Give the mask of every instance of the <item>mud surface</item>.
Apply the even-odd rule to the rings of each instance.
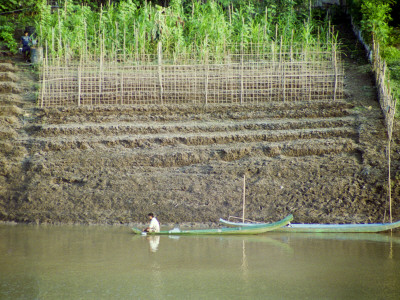
[[[346,99],[342,101],[290,102],[267,102],[263,105],[241,106],[208,105],[204,107],[186,105],[178,106],[94,107],[41,109],[35,106],[36,78],[28,66],[14,61],[0,64],[1,78],[0,90],[2,94],[0,124],[0,221],[48,223],[123,224],[145,222],[147,213],[153,211],[162,223],[217,222],[220,217],[226,218],[231,215],[241,216],[243,176],[246,175],[246,217],[260,221],[274,221],[292,212],[296,222],[313,223],[364,223],[388,221],[386,135],[370,67],[352,35],[343,27],[341,37],[347,46],[345,55]],[[400,175],[400,134],[397,123],[392,145],[393,219],[400,219],[399,181]]]

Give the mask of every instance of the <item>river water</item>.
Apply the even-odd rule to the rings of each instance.
[[[0,225],[0,299],[400,299],[400,233],[370,234],[290,234],[272,233],[256,236],[235,237],[229,236],[146,237],[133,235],[128,227],[86,226],[45,226],[23,225]]]

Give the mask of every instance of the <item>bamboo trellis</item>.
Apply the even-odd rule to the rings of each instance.
[[[208,57],[201,59],[163,56],[161,44],[157,55],[145,55],[128,60],[118,57],[107,59],[103,57],[96,59],[82,58],[77,61],[45,58],[42,67],[40,107],[83,105],[128,105],[165,104],[219,104],[226,103],[255,104],[273,101],[292,101],[333,100],[343,98],[343,68],[336,50],[326,51],[305,50],[296,52],[288,51],[284,52],[278,48],[275,52],[263,51],[263,47],[254,47],[237,54],[228,54],[221,58]]]

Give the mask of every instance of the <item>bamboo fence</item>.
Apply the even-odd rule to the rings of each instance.
[[[373,45],[373,51],[374,55],[373,62],[373,68],[374,70],[376,83],[378,91],[378,96],[380,104],[385,120],[386,127],[387,129],[388,139],[391,140],[392,135],[396,104],[396,100],[391,93],[390,81],[386,74],[387,68],[386,62],[382,58],[380,54],[380,49],[379,44],[374,42]]]
[[[376,83],[378,91],[378,97],[381,108],[384,116],[385,122],[388,138],[387,153],[388,167],[388,189],[389,211],[389,221],[392,222],[392,210],[391,187],[391,144],[393,129],[395,113],[396,113],[396,100],[391,93],[390,81],[386,74],[387,67],[386,63],[382,58],[380,54],[380,48],[379,43],[375,43],[375,40],[373,40],[373,65],[375,76]]]
[[[387,135],[387,145],[386,152],[388,168],[387,188],[388,192],[389,218],[390,223],[392,223],[392,217],[391,176],[391,143],[394,123],[394,119],[396,112],[396,104],[397,100],[391,93],[390,80],[387,76],[386,72],[387,68],[386,62],[381,58],[379,43],[376,42],[374,36],[372,36],[372,48],[364,41],[362,32],[355,24],[351,16],[351,21],[354,33],[355,33],[359,40],[363,45],[367,53],[368,58],[373,66],[374,76],[375,74],[375,80],[378,92],[378,98],[382,112],[384,116]],[[386,216],[386,209],[383,222],[385,222]]]
[[[301,51],[284,51],[278,47],[273,51],[265,51],[264,47],[254,46],[234,54],[230,53],[216,58],[205,54],[203,58],[163,56],[160,43],[158,53],[153,55],[142,55],[127,59],[124,54],[107,58],[102,56],[96,58],[83,57],[73,60],[45,56],[41,71],[41,88],[39,96],[41,107],[72,106],[87,105],[91,106],[106,105],[191,104],[197,105],[212,104],[255,104],[273,101],[293,101],[334,100],[343,98],[343,68],[336,47],[332,47],[333,50],[318,51],[305,49]]]

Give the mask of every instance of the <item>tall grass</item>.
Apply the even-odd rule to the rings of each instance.
[[[134,0],[126,0],[94,10],[87,5],[76,5],[70,0],[63,0],[59,9],[53,13],[45,1],[40,0],[41,11],[37,24],[40,34],[40,43],[47,48],[47,53],[52,57],[67,59],[73,59],[84,57],[95,59],[99,58],[110,59],[141,60],[150,55],[156,55],[158,42],[162,43],[163,56],[173,59],[185,57],[200,59],[223,59],[227,53],[238,53],[249,50],[256,45],[269,49],[279,49],[285,51],[300,51],[304,48],[330,51],[336,44],[336,38],[330,29],[328,23],[316,25],[303,9],[299,9],[293,0],[279,1],[287,4],[279,11],[274,2],[269,6],[254,5],[252,0],[241,6],[224,5],[212,0],[206,2],[194,0],[186,1],[184,6],[181,0],[172,0],[167,8],[145,2],[140,7]]]

